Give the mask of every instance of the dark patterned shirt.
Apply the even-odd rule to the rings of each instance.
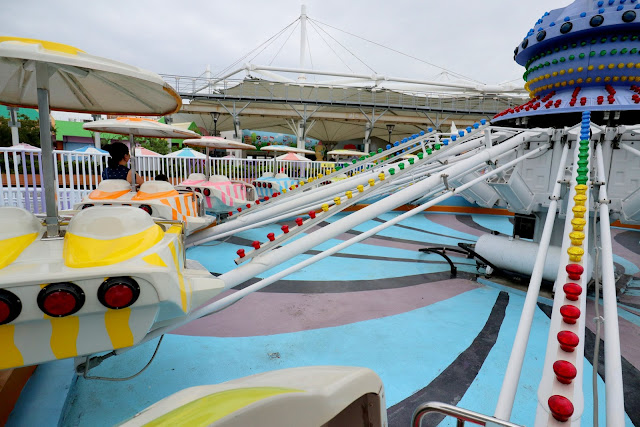
[[[118,165],[115,169],[108,167],[103,170],[102,177],[104,179],[119,179],[126,180],[129,171],[128,167],[122,165]]]

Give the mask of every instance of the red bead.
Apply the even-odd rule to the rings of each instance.
[[[265,196],[264,199],[265,202],[269,200],[269,197],[267,196]]]
[[[240,258],[244,258],[245,256],[245,251],[244,249],[240,249],[236,252],[237,254]]]
[[[565,305],[561,307],[560,312],[562,316],[565,323],[570,324],[575,324],[581,313],[579,308],[572,305]]]
[[[260,242],[258,241],[254,241],[253,240],[252,245],[256,251],[257,250],[260,249]]]
[[[575,264],[570,264],[566,266],[566,271],[568,274],[570,280],[580,280],[581,275],[584,273],[584,269],[581,265]]]
[[[259,205],[261,203],[259,199],[258,198],[255,202],[256,205]]]
[[[579,339],[577,335],[570,331],[560,331],[557,336],[558,341],[560,344],[561,349],[567,352],[573,352],[579,343]]]
[[[564,293],[565,291],[566,298],[572,301],[577,301],[582,292],[582,287],[579,285],[575,283],[568,283],[563,286]]]
[[[274,241],[275,239],[275,234],[273,233],[269,233],[267,236],[270,241]]]
[[[276,197],[280,194],[276,192],[277,193],[273,193],[272,196],[273,197],[275,198]]]
[[[228,216],[232,216],[233,214],[233,212],[228,212]]]
[[[566,384],[570,384],[577,375],[577,369],[572,363],[562,360],[554,362],[553,369],[559,382]]]
[[[564,422],[568,421],[573,414],[574,410],[574,407],[571,401],[565,397],[558,395],[554,395],[549,398],[548,403],[552,415],[555,419],[559,421]]]
[[[303,219],[301,218],[296,218],[295,221],[298,226],[301,226],[303,223]]]
[[[246,204],[246,207],[247,209],[251,207],[251,204]]]
[[[281,228],[281,229],[285,234],[289,233],[289,226],[287,225],[283,225]]]
[[[310,211],[309,214],[310,218],[315,219],[316,217],[316,212],[314,211]]]
[[[240,208],[237,208],[238,213],[239,212],[242,212],[242,208],[238,207]]]

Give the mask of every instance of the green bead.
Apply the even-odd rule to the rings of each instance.
[[[637,35],[633,35],[631,38],[632,41],[634,41],[638,39],[638,36]]]
[[[580,176],[576,178],[576,180],[578,183],[583,185],[587,183],[588,179],[586,176],[582,177]]]
[[[605,50],[601,50],[600,52],[600,56],[605,56],[607,53],[607,51]]]
[[[574,60],[575,58],[575,56],[574,55],[570,55],[569,58],[569,60]]]
[[[581,160],[587,160],[589,157],[590,156],[586,153],[580,153],[578,157]]]
[[[561,48],[564,50],[568,50],[568,46],[566,45],[565,45]]]
[[[404,170],[405,166],[405,164],[403,163],[399,163],[398,165],[400,169],[400,170]]]
[[[352,161],[352,164],[356,164],[357,162],[356,158],[355,160],[354,158]]]
[[[571,46],[572,48],[576,48],[577,46],[577,44],[576,43],[572,43]]]
[[[342,167],[340,166],[336,166],[335,170],[338,171],[342,169]]]
[[[380,147],[377,151],[377,153],[382,153],[383,151],[382,147],[381,149]]]
[[[588,156],[589,148],[588,146],[582,146],[582,144],[579,148],[580,155],[582,155],[583,154]]]
[[[638,49],[636,48],[632,48],[634,49],[631,49],[630,53],[633,54],[637,53],[638,51]]]
[[[362,161],[366,159],[366,157],[364,156],[362,156],[358,159]]]
[[[369,157],[373,157],[376,153],[374,152],[370,152],[369,155]]]
[[[579,175],[586,175],[589,171],[590,170],[586,167],[579,167],[577,171]]]
[[[614,55],[617,54],[618,50],[617,52],[617,49],[612,49],[610,53],[612,54],[610,55]]]
[[[580,59],[584,59],[585,58],[585,54],[583,53],[582,52],[579,56]]]
[[[550,64],[548,61],[543,64],[546,66],[550,66]]]
[[[629,51],[628,50],[627,48],[623,48],[620,52],[620,54],[625,54]]]
[[[589,160],[584,159],[583,161],[582,159],[578,161],[578,166],[581,167],[587,167],[589,162],[587,161]]]
[[[418,155],[417,155],[420,160],[422,160],[424,157],[424,153],[420,152],[419,151]]]
[[[597,43],[597,39],[593,39],[589,42],[592,44],[596,44]]]
[[[603,43],[607,42],[607,38],[605,37],[604,37],[600,39],[600,42]]]
[[[556,47],[554,50],[555,53],[556,51],[556,53],[560,51],[560,48]]]
[[[428,155],[431,155],[433,151],[431,148],[427,148],[426,150]]]
[[[436,150],[440,150],[441,145],[439,144],[434,144],[435,151]]]
[[[585,41],[584,41],[579,44],[584,47],[585,46],[587,45],[587,42]]]
[[[596,55],[596,52],[595,51],[591,51],[589,55],[591,56],[589,57],[592,57]]]
[[[618,37],[617,36],[613,36],[611,39],[612,43],[613,42],[617,41]]]
[[[413,165],[415,161],[415,158],[412,157],[408,159],[410,164]]]
[[[629,37],[625,35],[626,36],[622,36],[621,39],[621,41],[625,41],[628,40]]]
[[[564,63],[566,60],[564,57],[561,57],[560,60],[560,62]]]
[[[395,173],[396,172],[394,168],[390,168],[389,171],[390,175],[392,175],[392,177]]]

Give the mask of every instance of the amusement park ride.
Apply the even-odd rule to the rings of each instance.
[[[579,1],[545,14],[515,49],[515,60],[527,68],[524,77],[532,100],[446,137],[431,128],[358,158],[349,165],[282,186],[265,179],[243,187],[230,203],[219,188],[224,179],[205,171],[174,188],[167,183],[147,182],[137,190],[125,182],[103,181],[70,219],[59,219],[55,199],[50,134],[41,134],[47,195],[47,215],[43,219],[19,208],[0,208],[0,369],[4,369],[75,357],[78,373],[88,372],[102,360],[98,353],[118,354],[235,303],[238,298],[458,194],[484,208],[506,207],[528,226],[527,240],[488,235],[479,239],[474,251],[492,264],[531,276],[526,300],[494,418],[434,402],[415,409],[413,425],[418,427],[425,412],[438,411],[484,425],[516,425],[509,422],[542,278],[555,281],[555,297],[534,425],[579,425],[584,408],[583,386],[586,291],[592,277],[601,277],[604,311],[607,426],[624,426],[625,419],[610,226],[616,220],[626,224],[640,224],[640,192],[638,184],[640,129],[640,63],[637,46],[640,33],[639,5],[634,1]],[[311,367],[269,372],[217,385],[190,388],[168,397],[129,420],[126,425],[183,423],[197,413],[204,425],[234,426],[257,425],[387,425],[384,387],[376,374],[365,368]],[[45,130],[50,109],[145,115],[165,114],[180,109],[179,97],[155,75],[60,45],[40,41],[0,39],[0,103],[37,107]],[[239,249],[236,268],[216,278],[186,262],[185,248],[221,239],[235,233],[293,217],[296,223],[253,243],[250,253]],[[416,208],[324,252],[213,303],[212,298],[383,213],[409,203]],[[356,204],[368,205],[316,231],[310,228]],[[191,141],[195,146],[218,147],[224,142],[202,139]],[[215,226],[208,227],[205,213],[222,214]],[[173,198],[188,205],[179,208],[167,200]],[[266,182],[270,196],[260,193]],[[234,398],[237,406],[224,406]]]

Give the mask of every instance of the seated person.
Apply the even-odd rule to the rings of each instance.
[[[154,180],[157,181],[164,181],[169,182],[169,181],[168,177],[164,174],[157,174]]]
[[[104,170],[102,174],[102,179],[125,179],[131,183],[132,181],[132,175],[131,170],[126,166],[130,158],[129,149],[126,145],[120,142],[114,142],[102,148],[109,152],[110,156],[108,160],[108,166]],[[140,185],[145,181],[136,173],[136,184]]]

